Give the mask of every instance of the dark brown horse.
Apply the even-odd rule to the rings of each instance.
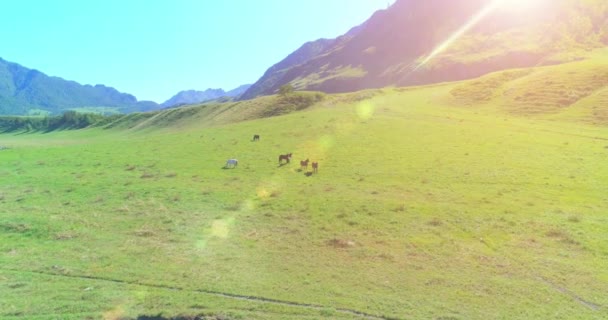
[[[301,168],[307,169],[308,168],[308,164],[310,160],[308,159],[307,159],[303,161],[300,161]]]
[[[290,163],[290,158],[292,157],[292,153],[288,153],[290,154],[280,155],[279,158],[279,164],[282,164],[282,161],[285,160],[286,160],[286,163]]]
[[[256,134],[253,136],[253,140],[251,141],[259,141],[260,139],[260,135]]]
[[[314,173],[318,173],[318,162],[313,162],[312,164],[312,168]]]

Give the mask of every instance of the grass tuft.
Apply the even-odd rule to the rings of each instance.
[[[334,238],[327,241],[326,240],[327,245],[334,248],[345,249],[355,247],[356,243],[355,242],[351,240],[347,240],[343,239]]]
[[[142,179],[150,179],[155,177],[155,175],[153,173],[149,172],[145,172],[139,177]]]

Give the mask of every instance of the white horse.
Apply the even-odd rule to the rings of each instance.
[[[238,165],[238,160],[236,159],[231,159],[226,162],[225,168],[231,168],[229,167],[236,168]]]

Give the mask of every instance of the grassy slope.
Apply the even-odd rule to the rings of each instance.
[[[549,67],[514,70],[494,73],[472,81],[462,83],[451,90],[449,103],[468,106],[483,106],[504,113],[508,113],[521,116],[534,116],[535,118],[583,122],[602,125],[608,123],[608,119],[604,105],[608,94],[608,49],[589,52],[578,61]]]
[[[607,128],[538,112],[528,118],[510,108],[513,100],[504,90],[513,86],[550,69],[541,69],[488,84],[483,78],[475,87],[493,87],[490,96],[479,100],[474,89],[464,96],[467,82],[415,89],[386,89],[382,91],[332,97],[310,110],[279,117],[226,124],[231,116],[245,119],[237,105],[202,107],[210,117],[203,118],[198,111],[173,111],[150,118],[128,130],[121,127],[35,135],[2,135],[0,143],[13,149],[0,151],[0,297],[0,318],[117,318],[142,314],[168,314],[227,313],[231,318],[264,319],[354,317],[325,307],[319,310],[238,300],[201,293],[199,289],[352,309],[399,318],[607,318],[608,256],[605,209],[608,205]],[[306,158],[320,162],[320,174],[306,178],[296,161]],[[293,151],[295,162],[278,168],[277,155]],[[237,170],[222,170],[225,160],[235,156],[241,161]],[[248,141],[254,133],[262,135],[258,143]],[[124,282],[83,279],[80,275]],[[162,285],[183,288],[179,291],[158,288]],[[356,96],[373,96],[360,102]],[[554,67],[559,73],[570,66]]]

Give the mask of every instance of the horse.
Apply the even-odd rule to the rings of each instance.
[[[226,163],[225,168],[231,168],[229,167],[236,168],[238,165],[238,160],[236,159],[228,159]]]
[[[308,167],[309,159],[307,159],[303,161],[300,161],[301,168],[303,168],[307,169]]]
[[[259,141],[260,139],[260,135],[256,134],[253,136],[253,140],[251,141]]]
[[[312,168],[314,173],[318,173],[318,162],[313,162],[312,164]]]
[[[286,160],[286,163],[290,163],[290,158],[292,157],[292,153],[288,153],[290,154],[280,155],[279,158],[279,164],[283,163],[282,162],[282,160]]]

